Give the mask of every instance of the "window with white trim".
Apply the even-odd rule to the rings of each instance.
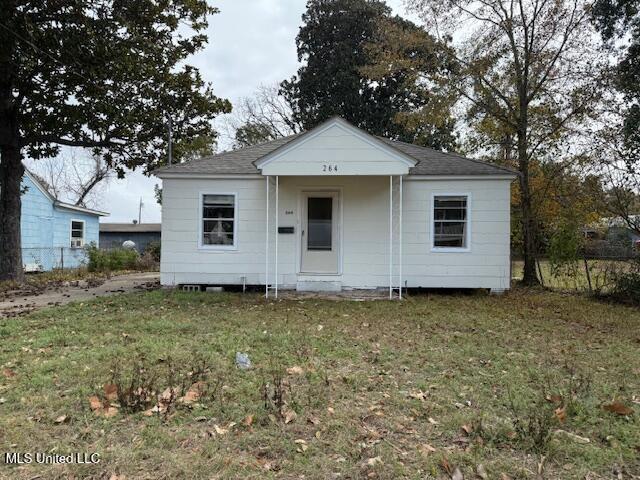
[[[235,245],[235,232],[236,196],[232,194],[202,194],[202,233],[201,244],[206,247],[225,246],[229,247]]]
[[[464,249],[468,248],[467,242],[468,224],[468,197],[461,195],[440,195],[434,196],[433,213],[434,228],[433,241],[433,248],[457,248]]]
[[[71,238],[70,244],[71,248],[83,248],[85,241],[85,224],[83,221],[71,220]]]

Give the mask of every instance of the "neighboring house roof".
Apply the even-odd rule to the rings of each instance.
[[[100,233],[161,233],[161,223],[144,223],[140,224],[124,223],[99,223],[99,229]]]
[[[261,159],[279,149],[321,127],[321,125],[313,130],[244,148],[204,157],[180,164],[162,167],[154,173],[161,175],[166,173],[175,174],[207,174],[211,175],[226,174],[260,174],[260,170],[256,167],[256,163]],[[414,160],[417,164],[409,169],[409,175],[455,176],[460,175],[518,175],[515,171],[508,168],[482,161],[468,158],[452,153],[447,153],[430,148],[397,141],[381,137],[373,137]],[[335,121],[335,117],[327,122]]]
[[[38,189],[52,202],[55,207],[99,216],[108,216],[109,213],[67,203],[60,201],[54,196],[51,193],[42,183],[39,179],[38,176],[30,172],[25,167],[25,173]]]

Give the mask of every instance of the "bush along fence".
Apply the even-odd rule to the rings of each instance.
[[[151,242],[141,255],[134,249],[116,248],[105,249],[90,245],[81,248],[59,247],[22,248],[23,268],[26,273],[46,272],[56,270],[85,268],[93,272],[104,272],[124,270],[157,270],[160,259],[160,242]]]
[[[149,271],[159,269],[160,253],[159,243],[156,248],[155,241],[154,244],[149,244],[141,256],[135,249],[118,248],[110,249],[100,249],[92,245],[87,247],[88,261],[88,269],[92,272],[107,272],[125,270],[142,270]]]
[[[599,242],[583,242],[573,246],[565,241],[562,245],[551,243],[548,247],[546,253],[538,259],[536,264],[538,275],[544,287],[558,290],[583,292],[604,298],[608,298],[631,304],[640,304],[640,251],[628,245],[615,245]],[[514,258],[512,262],[512,277],[516,281],[522,277],[522,262]]]

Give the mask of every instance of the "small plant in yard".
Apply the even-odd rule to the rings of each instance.
[[[492,439],[498,443],[516,441],[523,450],[533,453],[547,455],[550,450],[550,443],[555,434],[564,434],[577,439],[581,437],[564,430],[571,419],[578,414],[585,399],[591,394],[591,377],[576,371],[573,367],[565,366],[563,371],[567,374],[562,380],[548,378],[541,380],[535,379],[533,393],[528,395],[510,389],[508,395],[507,409],[509,413],[509,423],[510,427],[502,440],[481,422],[473,429],[476,435],[482,436],[486,439]]]
[[[280,365],[274,366],[273,361],[263,378],[260,386],[263,405],[266,412],[287,423],[296,418],[297,412],[304,408],[314,409],[324,403],[329,385],[329,380],[326,374],[319,374],[315,372],[307,372],[302,367],[296,366],[285,368]]]
[[[177,363],[170,358],[161,361],[151,362],[143,354],[137,353],[129,364],[125,365],[119,360],[114,362],[109,381],[103,385],[102,399],[97,394],[89,398],[91,408],[96,414],[108,417],[115,415],[119,412],[128,413],[144,412],[147,417],[156,414],[166,419],[180,406],[188,407],[197,402],[215,401],[222,386],[222,380],[215,376],[212,368],[205,359],[196,357],[189,363]]]

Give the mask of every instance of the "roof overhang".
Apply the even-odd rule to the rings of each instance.
[[[111,215],[107,212],[99,211],[91,209],[62,202],[54,201],[54,206],[60,208],[79,212],[87,214],[90,214],[98,216],[107,216]]]
[[[335,117],[259,159],[255,164],[263,175],[294,176],[306,176],[385,175],[407,175],[410,168],[416,165],[416,160],[395,148],[359,129],[340,118]]]

